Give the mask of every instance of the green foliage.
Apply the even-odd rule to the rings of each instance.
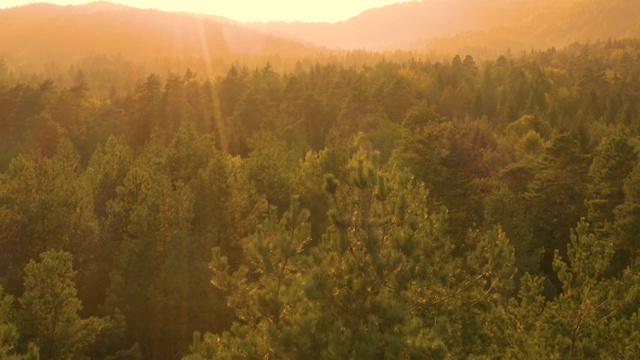
[[[59,146],[55,155],[50,159],[38,154],[20,155],[12,161],[7,172],[1,181],[0,192],[0,241],[4,248],[2,256],[9,258],[3,264],[5,274],[8,278],[10,291],[15,291],[22,266],[30,259],[48,249],[61,249],[79,251],[87,249],[96,240],[98,229],[91,207],[90,191],[87,185],[81,181],[78,154],[69,142],[64,142]]]
[[[0,286],[0,355],[3,359],[18,360],[38,359],[38,349],[34,344],[30,343],[28,347],[27,354],[23,355],[16,354],[16,350],[19,342],[19,334],[16,326],[13,321],[15,318],[15,312],[13,307],[14,299],[12,296],[4,293],[4,289]]]
[[[532,156],[535,157],[542,155],[544,152],[545,146],[544,142],[539,134],[533,130],[531,130],[523,136],[518,142],[516,146],[516,154],[520,157]]]
[[[594,234],[589,232],[589,225],[582,219],[572,236],[567,252],[567,261],[562,260],[557,252],[554,258],[554,268],[562,285],[562,293],[558,299],[548,305],[547,318],[552,319],[549,340],[560,356],[568,358],[603,358],[623,356],[637,350],[637,342],[638,330],[637,311],[634,307],[638,294],[637,285],[631,285],[637,281],[637,275],[628,272],[619,279],[603,279],[602,276],[609,266],[613,255],[613,248],[610,242],[598,239]],[[615,340],[609,336],[615,332],[619,337]]]
[[[278,72],[269,64],[248,68],[242,61],[217,78],[179,69],[163,77],[141,70],[123,59],[92,57],[63,73],[52,67],[41,74],[6,75],[0,81],[0,283],[8,293],[0,295],[0,356],[127,358],[216,358],[632,358],[638,351],[637,235],[639,192],[637,104],[639,43],[635,40],[603,42],[483,59],[460,55],[449,61],[426,60],[400,53],[380,55],[358,52],[327,59],[304,59],[292,71]],[[59,290],[66,334],[49,331],[43,283]]]
[[[485,321],[481,309],[499,305],[513,287],[515,253],[503,233],[494,229],[479,237],[477,248],[464,259],[455,259],[445,231],[445,216],[428,216],[420,203],[426,201],[426,191],[418,184],[403,177],[389,179],[375,168],[375,159],[360,151],[350,163],[351,175],[350,185],[344,190],[331,174],[325,177],[326,189],[335,206],[329,211],[330,223],[321,243],[311,246],[307,211],[299,209],[297,197],[293,198],[289,209],[279,220],[274,209],[258,229],[257,233],[244,241],[245,262],[236,267],[216,248],[211,266],[214,270],[213,284],[226,292],[229,308],[234,310],[237,321],[227,333],[196,335],[188,358],[234,357],[321,358],[394,358],[408,356],[443,358],[448,353],[458,357],[481,351],[481,341],[468,343],[463,341]],[[470,314],[461,315],[458,307],[468,303]]]
[[[259,194],[264,195],[270,205],[282,210],[287,209],[289,194],[293,194],[294,180],[290,170],[296,166],[296,160],[292,153],[286,148],[286,144],[276,138],[273,134],[267,133],[259,133],[254,138],[252,144],[253,149],[249,154],[244,164],[246,168],[245,172]]]
[[[636,261],[639,248],[637,240],[637,235],[640,230],[638,227],[638,216],[640,208],[640,187],[639,189],[640,166],[637,162],[623,183],[624,202],[617,206],[614,211],[615,217],[614,233],[619,240],[618,247],[625,257],[624,262],[626,264],[631,261]]]
[[[556,250],[553,264],[563,292],[556,298],[546,302],[543,295],[544,279],[527,275],[522,278],[518,297],[509,299],[508,305],[495,315],[501,331],[496,333],[496,355],[510,359],[520,359],[551,358],[556,359],[627,358],[636,352],[639,326],[637,308],[638,294],[637,275],[628,270],[620,279],[602,278],[613,256],[612,242],[600,239],[589,230],[589,225],[583,219],[572,233],[565,261]]]
[[[530,219],[526,214],[525,207],[509,189],[505,188],[501,188],[485,197],[485,212],[484,216],[485,226],[494,226],[498,225],[509,239],[515,250],[516,262],[520,277],[526,273],[535,274],[538,272],[543,249],[541,248],[539,243],[535,241],[530,223]]]
[[[60,251],[50,251],[40,254],[41,262],[36,262],[32,260],[24,268],[25,275],[24,280],[25,291],[19,299],[21,309],[18,314],[21,337],[27,341],[32,341],[40,348],[40,359],[53,359],[68,358],[82,354],[95,340],[105,326],[105,320],[95,317],[81,318],[79,313],[82,309],[81,301],[77,297],[77,293],[73,279],[76,274],[72,267],[73,260],[71,254]]]
[[[108,303],[109,309],[121,308],[127,320],[129,332],[134,339],[141,341],[143,355],[157,357],[163,355],[172,356],[182,351],[183,337],[190,337],[191,327],[203,320],[194,315],[206,307],[205,301],[212,300],[213,294],[205,292],[199,297],[191,296],[202,283],[205,269],[202,265],[204,250],[213,245],[209,237],[192,237],[191,222],[193,218],[193,195],[188,187],[180,183],[173,186],[168,178],[143,165],[134,165],[124,180],[124,184],[117,190],[118,196],[110,205],[108,219],[117,236],[116,260],[111,275]],[[152,320],[156,331],[148,331],[146,320]]]
[[[614,222],[614,209],[622,204],[625,199],[623,184],[637,162],[637,155],[635,150],[629,142],[629,137],[623,133],[616,136],[604,138],[596,150],[589,172],[592,182],[589,188],[590,197],[586,203],[589,221],[600,231],[608,231],[608,227]]]
[[[229,263],[228,257],[222,255],[219,248],[215,248],[211,267],[214,271],[213,284],[228,294],[227,300],[229,307],[235,311],[235,316],[240,322],[233,323],[230,333],[226,333],[217,340],[216,356],[227,357],[241,355],[247,357],[262,358],[268,354],[294,354],[292,332],[298,325],[295,305],[300,301],[299,296],[303,290],[295,278],[302,270],[299,256],[304,250],[305,246],[310,240],[309,226],[305,223],[309,212],[300,209],[297,198],[293,197],[288,211],[279,220],[275,208],[271,209],[268,216],[258,228],[258,232],[243,242],[247,262],[239,266]],[[257,277],[259,281],[250,281]]]
[[[461,248],[465,246],[463,238],[467,230],[480,221],[481,213],[478,180],[488,176],[488,161],[496,146],[494,136],[480,120],[469,122],[447,121],[440,118],[431,110],[423,105],[414,112],[410,112],[405,120],[402,139],[397,153],[400,164],[412,173],[430,189],[432,203],[436,205],[445,205],[450,211],[450,231],[456,241]]]
[[[571,227],[586,211],[584,203],[587,195],[587,184],[583,179],[587,177],[588,166],[588,158],[580,150],[577,135],[565,133],[555,137],[547,149],[541,161],[539,170],[533,180],[528,187],[528,191],[524,196],[528,203],[528,207],[532,215],[532,228],[534,236],[540,240],[545,249],[545,256],[543,260],[542,269],[548,275],[552,274],[551,269],[552,255],[554,251],[559,249],[564,253],[564,246]]]

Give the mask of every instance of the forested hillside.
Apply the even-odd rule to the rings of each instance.
[[[551,47],[563,47],[575,42],[586,42],[598,40],[634,38],[640,37],[640,4],[633,0],[611,0],[605,1],[595,0],[537,1],[529,1],[530,6],[521,8],[519,16],[512,22],[503,21],[499,26],[489,26],[455,34],[437,39],[427,39],[423,46],[427,49],[450,52],[463,51],[488,54],[498,54],[505,51],[527,51],[533,48],[544,49]]]
[[[404,2],[368,10],[359,15],[345,21],[333,24],[325,23],[254,23],[247,26],[279,36],[339,49],[394,50],[400,48],[406,50],[417,49],[441,53],[472,52],[494,57],[508,50],[517,51],[566,46],[574,42],[640,37],[640,4],[635,0],[424,0]]]
[[[270,55],[272,61],[282,57],[299,57],[316,52],[314,48],[297,42],[272,36],[242,27],[234,21],[218,17],[184,13],[171,13],[148,9],[140,9],[104,2],[95,2],[84,5],[76,6],[60,6],[48,4],[34,4],[0,10],[0,58],[5,58],[17,72],[36,73],[55,67],[65,68],[91,57],[115,57],[136,63],[142,63],[145,69],[156,72],[190,68],[213,75],[226,70],[230,64],[240,58],[256,57],[262,62]]]
[[[638,271],[640,186],[640,41],[614,40],[518,54],[507,53],[483,62],[463,54],[446,61],[412,59],[354,64],[336,58],[280,71],[266,63],[256,68],[236,64],[217,77],[191,70],[135,77],[125,61],[111,61],[101,68],[91,56],[43,80],[42,74],[19,76],[0,63],[0,357],[61,359],[81,357],[119,359],[307,358],[568,359],[634,358],[640,351],[640,275]]]

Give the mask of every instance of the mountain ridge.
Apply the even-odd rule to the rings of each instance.
[[[75,6],[62,6],[40,3],[0,10],[0,58],[9,53],[20,61],[56,61],[62,63],[72,63],[90,54],[118,54],[133,60],[148,61],[159,58],[196,57],[213,61],[224,61],[228,63],[239,57],[250,55],[279,54],[286,56],[302,56],[316,50],[312,46],[281,38],[241,26],[232,20],[216,16],[162,11],[151,9],[140,9],[102,1]]]
[[[371,9],[345,21],[332,24],[326,23],[253,23],[244,25],[264,32],[287,38],[335,49],[392,50],[396,49],[411,50],[458,51],[462,49],[480,45],[505,49],[510,48],[525,49],[533,47],[543,48],[566,45],[572,42],[625,37],[640,37],[640,4],[635,0],[615,0],[606,2],[594,0],[426,0],[399,3]],[[615,26],[633,30],[624,32]],[[597,23],[599,27],[588,24]],[[620,16],[625,21],[618,21]]]
[[[597,0],[425,0],[403,2],[369,9],[350,19],[336,23],[274,22],[243,23],[221,16],[136,8],[105,1],[97,1],[75,6],[63,6],[39,3],[0,10],[0,53],[17,52],[27,57],[53,59],[92,53],[114,53],[145,60],[152,56],[180,56],[230,60],[243,55],[279,54],[283,56],[305,56],[330,49],[379,51],[396,50],[449,53],[485,53],[488,57],[506,50],[528,50],[534,48],[560,47],[576,41],[590,41],[634,37],[640,37],[640,7],[635,0],[613,0],[604,2]]]

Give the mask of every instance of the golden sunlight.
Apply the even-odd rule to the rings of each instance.
[[[537,358],[542,359],[635,359],[640,348],[640,0],[0,0],[0,359],[379,359]]]
[[[338,0],[316,0],[312,1],[284,0],[265,1],[261,0],[221,0],[209,1],[193,0],[173,1],[165,0],[161,1],[153,0],[112,0],[111,2],[138,8],[150,8],[165,11],[179,11],[222,16],[241,22],[293,21],[312,22],[337,22],[346,20],[368,9],[400,2],[399,0],[352,0],[348,1]],[[39,1],[31,0],[3,0],[0,8],[26,5]],[[59,5],[81,5],[90,2],[86,0],[50,0],[43,2]]]

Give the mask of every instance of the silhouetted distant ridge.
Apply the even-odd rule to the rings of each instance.
[[[574,42],[586,42],[591,41],[640,37],[640,3],[635,0],[613,0],[609,1],[593,0],[574,0],[556,1],[549,0],[529,5],[529,11],[515,23],[473,30],[438,39],[426,39],[423,43],[424,49],[434,49],[450,51],[490,49],[498,53],[508,49],[515,50],[545,49],[551,47],[562,47]]]
[[[228,59],[247,54],[306,54],[310,49],[297,42],[283,39],[238,26],[232,21],[219,21],[220,17],[166,12],[148,9],[139,9],[102,1],[78,6],[60,6],[40,3],[0,10],[0,57],[5,53],[18,53],[24,58],[38,58],[48,61],[63,59],[73,61],[89,54],[120,54],[133,60],[151,60],[163,57],[201,57],[209,61],[217,59]]]
[[[497,54],[509,49],[513,51],[559,47],[575,42],[628,38],[640,38],[640,3],[636,0],[426,0],[405,2],[367,10],[348,20],[336,23],[271,22],[267,23],[242,23],[218,16],[139,9],[104,1],[93,2],[78,6],[61,6],[39,3],[0,10],[0,52],[17,52],[31,58],[55,59],[74,56],[78,59],[87,53],[121,54],[132,59],[147,59],[155,57],[192,56],[213,59],[228,59],[247,54],[309,55],[321,48],[340,49],[392,50],[397,49],[452,53],[476,53]]]
[[[247,26],[277,35],[332,48],[361,48],[374,50],[412,49],[456,51],[461,48],[493,48],[503,50],[507,48],[516,49],[545,48],[553,46],[562,46],[572,42],[614,38],[640,37],[640,3],[636,0],[615,0],[611,1],[593,0],[426,0],[400,3],[368,10],[346,21],[333,24],[325,23],[252,23]]]
[[[123,11],[128,9],[132,9],[131,7],[124,5],[116,4],[111,2],[105,1],[94,1],[96,2],[91,2],[84,5],[77,6],[78,10],[91,11]]]

